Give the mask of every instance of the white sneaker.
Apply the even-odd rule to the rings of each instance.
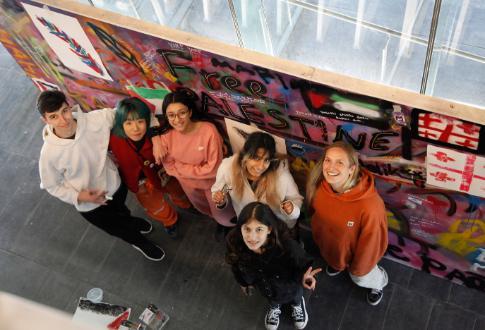
[[[275,330],[278,328],[279,324],[279,316],[281,313],[280,306],[278,305],[274,307],[270,307],[270,308],[266,315],[265,320],[265,325],[267,330]]]
[[[294,325],[296,329],[303,329],[306,327],[308,320],[308,315],[306,309],[305,301],[303,296],[302,295],[301,301],[299,305],[291,305],[292,309],[292,318],[294,322]]]

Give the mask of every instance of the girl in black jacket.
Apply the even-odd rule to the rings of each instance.
[[[316,283],[315,276],[322,268],[312,270],[312,260],[295,240],[291,239],[288,230],[284,224],[277,219],[268,205],[258,202],[254,202],[245,206],[239,215],[237,227],[230,232],[227,238],[227,246],[226,261],[231,265],[234,275],[244,294],[249,295],[254,284],[269,301],[270,308],[265,317],[266,328],[270,330],[277,330],[279,323],[280,305],[290,303],[292,308],[292,318],[297,329],[302,329],[307,325],[308,317],[303,296],[303,288],[314,290]]]

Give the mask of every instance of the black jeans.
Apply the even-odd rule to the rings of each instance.
[[[142,243],[147,243],[148,241],[140,232],[146,220],[140,218],[131,216],[131,213],[125,204],[125,202],[127,195],[127,187],[122,183],[119,188],[113,196],[113,200],[108,200],[106,205],[102,205],[93,210],[86,212],[79,212],[90,223],[108,233],[125,241],[130,244],[139,245]]]
[[[303,291],[303,287],[300,285],[299,284],[295,294],[293,298],[288,301],[283,302],[279,301],[279,302],[268,299],[269,300],[269,304],[271,308],[279,306],[284,304],[299,305],[300,303],[304,292]]]

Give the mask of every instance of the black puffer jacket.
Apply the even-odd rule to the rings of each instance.
[[[257,254],[246,248],[240,257],[236,262],[231,264],[234,275],[239,284],[242,286],[254,285],[260,290],[261,294],[267,298],[272,302],[282,304],[290,302],[295,296],[301,284],[304,272],[312,265],[313,259],[309,257],[300,245],[294,240],[288,240],[283,243],[284,250],[276,246],[268,249],[261,254]],[[228,244],[228,253],[233,252]],[[228,237],[228,240],[237,239],[234,237]],[[231,234],[235,234],[234,230]]]

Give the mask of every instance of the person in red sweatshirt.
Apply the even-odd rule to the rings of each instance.
[[[177,238],[177,223],[178,217],[176,212],[164,198],[164,194],[168,194],[175,205],[186,209],[192,207],[176,179],[167,175],[162,166],[156,165],[153,155],[152,143],[147,134],[147,129],[150,123],[150,111],[147,105],[138,98],[131,97],[121,100],[116,106],[115,122],[110,138],[109,147],[116,160],[121,177],[128,189],[136,194],[137,199],[150,217],[162,223],[166,231],[171,238]]]
[[[313,211],[311,222],[313,238],[327,264],[326,273],[330,276],[334,276],[347,269],[353,282],[362,287],[368,288],[367,300],[370,305],[377,305],[383,298],[383,288],[388,284],[388,276],[385,270],[377,264],[386,252],[388,241],[388,233],[386,212],[384,203],[374,187],[374,179],[371,173],[359,166],[358,154],[349,144],[339,141],[325,148],[322,157],[312,170],[308,178],[306,195],[310,207]]]

